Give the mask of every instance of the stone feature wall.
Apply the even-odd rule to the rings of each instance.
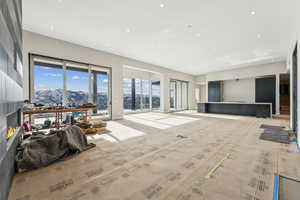
[[[5,137],[7,133],[7,116],[17,111],[22,107],[23,95],[23,68],[22,59],[23,61],[22,52],[22,0],[0,0],[0,178],[0,199],[7,199],[12,177],[14,173],[14,160],[17,142],[18,144],[19,134],[15,134],[12,138],[7,141]]]

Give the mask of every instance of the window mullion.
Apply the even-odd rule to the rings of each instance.
[[[63,100],[62,102],[63,106],[67,106],[69,102],[68,103],[67,88],[67,68],[65,60],[63,63]]]

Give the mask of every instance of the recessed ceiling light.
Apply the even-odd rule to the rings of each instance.
[[[256,11],[251,11],[251,15],[255,15],[256,13]]]
[[[202,34],[198,33],[197,32],[196,37],[200,37],[201,35]]]
[[[170,30],[169,29],[165,29],[164,28],[163,33],[170,33]]]
[[[165,6],[165,4],[161,3],[160,6],[162,8],[166,7]]]
[[[261,38],[261,34],[257,34],[257,38],[260,39]]]

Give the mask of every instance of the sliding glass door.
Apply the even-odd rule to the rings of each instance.
[[[151,87],[151,100],[152,102],[151,101],[152,110],[159,110],[160,108],[160,80],[152,80]]]
[[[171,81],[170,84],[170,109],[171,111],[175,111],[177,109],[176,106],[176,81]]]
[[[186,82],[182,82],[182,107],[181,105],[182,110],[187,110],[188,108],[188,83]]]
[[[123,107],[125,111],[125,113],[136,112],[142,112],[149,111],[151,110],[150,99],[150,81],[137,78],[123,78]]]
[[[111,106],[110,101],[111,103],[110,96],[110,79],[109,72],[99,71],[92,70],[92,74],[93,78],[92,77],[93,82],[92,89],[93,98],[93,102],[97,105],[97,109],[93,111],[95,115],[105,118],[109,118],[110,110],[111,110]]]
[[[184,81],[175,80],[171,80],[170,83],[170,110],[172,111],[176,111],[187,110],[188,108],[188,83]]]
[[[142,104],[141,110],[142,109],[144,111],[149,111],[150,107],[150,89],[149,80],[141,80],[141,85],[142,91],[141,89],[142,95],[141,93],[142,102],[141,100]]]

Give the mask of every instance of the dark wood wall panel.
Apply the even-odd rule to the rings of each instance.
[[[212,82],[208,82],[208,101],[211,102],[220,102],[221,100],[221,81],[210,81]]]
[[[255,83],[256,92],[255,90],[256,97],[256,102],[259,103],[272,103],[272,113],[275,114],[276,112],[276,76],[272,76],[268,77],[256,78]]]
[[[23,71],[22,62],[23,57],[22,54],[22,0],[0,0],[0,178],[0,199],[7,199],[12,177],[14,173],[14,161],[16,146],[18,142],[18,137],[13,138],[8,142],[5,137],[7,132],[7,120],[6,118],[8,114],[15,112],[22,107],[23,97],[23,83],[22,76]]]

